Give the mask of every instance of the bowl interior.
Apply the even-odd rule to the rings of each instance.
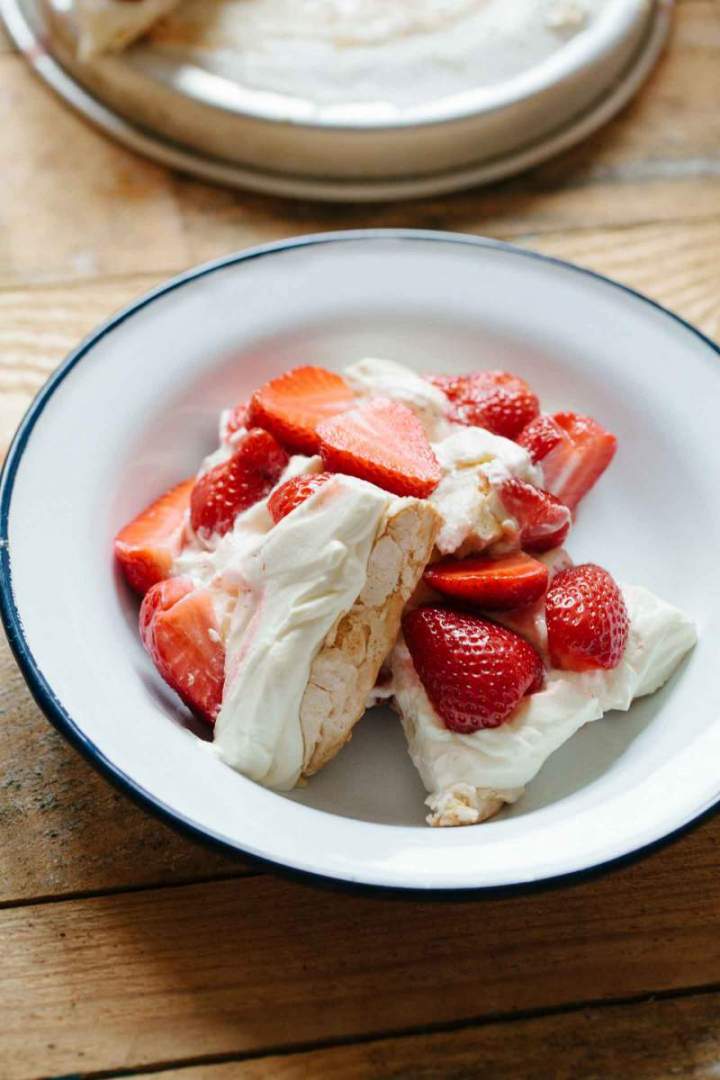
[[[709,343],[663,311],[606,281],[510,248],[435,234],[323,237],[239,258],[172,285],[95,337],[39,405],[13,456],[8,528],[13,596],[26,644],[52,699],[46,705],[130,786],[199,832],[282,864],[346,880],[424,888],[465,888],[526,882],[583,869],[636,850],[681,826],[718,799],[720,687],[712,672],[718,627],[720,513],[714,495],[717,458],[713,406],[718,387],[717,357]],[[111,538],[120,524],[166,487],[190,474],[215,442],[217,413],[270,376],[302,361],[337,368],[368,354],[389,357],[424,371],[460,371],[479,366],[506,368],[528,378],[549,410],[562,407],[593,413],[619,436],[617,462],[582,509],[568,547],[575,559],[600,561],[622,581],[644,584],[692,614],[700,626],[700,645],[662,692],[584,729],[551,759],[519,804],[482,828],[430,831],[423,823],[423,790],[405,751],[399,723],[388,710],[376,710],[361,722],[349,747],[305,788],[289,797],[266,791],[217,762],[154,672],[136,637],[136,604],[112,571]]]

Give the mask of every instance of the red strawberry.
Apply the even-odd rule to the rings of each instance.
[[[222,436],[222,441],[226,442],[230,442],[233,436],[239,431],[247,427],[248,407],[244,402],[238,402],[226,416],[223,427]]]
[[[275,485],[288,462],[288,456],[272,435],[256,427],[241,438],[231,458],[217,465],[197,480],[191,494],[191,523],[194,530],[205,537],[211,534],[223,535],[232,528],[237,514],[253,505],[268,494]]]
[[[267,383],[254,394],[249,404],[248,424],[267,429],[287,448],[309,454],[318,453],[319,443],[317,432],[318,423],[353,407],[354,397],[350,387],[339,375],[319,367],[303,366],[294,369]]]
[[[534,420],[519,436],[518,442],[528,450],[534,462],[541,464],[546,488],[573,510],[606,470],[613,458],[617,447],[617,439],[592,418],[571,413],[558,413],[553,416],[543,415]]]
[[[171,489],[144,510],[118,533],[114,541],[115,555],[130,586],[142,595],[155,583],[164,579],[170,573],[173,559],[181,552],[184,522],[195,480],[190,479]]]
[[[541,553],[561,545],[568,534],[571,524],[571,514],[568,508],[554,496],[545,491],[518,479],[512,478],[501,485],[499,493],[507,512],[518,520],[520,531],[520,545],[524,550],[534,553]]]
[[[210,595],[205,589],[194,589],[188,578],[173,578],[156,585],[148,592],[141,606],[139,621],[141,638],[160,675],[194,713],[212,726],[221,706],[224,679],[225,649],[221,639]]]
[[[433,706],[449,730],[464,734],[498,726],[507,720],[525,695],[541,689],[545,671],[540,656],[530,645],[512,631],[476,616],[434,606],[424,606],[405,614],[403,621],[403,631],[415,668]]]
[[[469,601],[487,610],[500,611],[513,610],[526,607],[536,602],[545,594],[548,583],[548,569],[544,564],[523,553],[502,558],[472,557],[459,560],[450,558],[434,564],[425,570],[424,579],[427,584],[444,595]]]
[[[292,478],[279,486],[268,501],[268,508],[275,523],[277,523],[308,498],[334,475],[328,472],[314,474],[302,475]]]
[[[398,402],[378,396],[340,416],[322,422],[318,428],[321,444],[320,449],[327,469],[362,478],[398,495],[424,497],[430,495],[440,481],[441,471],[421,424],[409,408]]]
[[[594,564],[582,564],[559,572],[552,581],[546,600],[546,617],[550,655],[553,666],[566,670],[579,671],[616,668],[624,654],[629,632],[629,620],[623,596],[612,576],[604,569]]]
[[[514,440],[526,425],[538,415],[539,409],[538,399],[526,382],[517,376],[502,371],[480,371],[464,377],[443,376],[435,377],[431,380],[444,391],[452,403],[449,416],[458,423],[483,427],[498,435]]]

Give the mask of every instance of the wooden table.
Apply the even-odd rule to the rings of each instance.
[[[55,1075],[122,1076],[154,1072],[184,1080],[323,1077],[717,1077],[720,1065],[720,819],[709,822],[664,852],[596,881],[535,896],[461,904],[358,898],[289,883],[193,845],[146,816],[92,771],[42,719],[4,645],[0,661],[0,1074],[2,1080]],[[111,144],[53,98],[0,37],[0,440],[5,447],[31,397],[70,347],[102,318],[159,280],[195,262],[268,239],[311,231],[361,226],[423,226],[500,236],[595,267],[660,298],[715,337],[720,330],[720,9],[714,0],[680,0],[676,30],[667,56],[639,100],[590,143],[511,183],[440,200],[370,207],[333,207],[281,201],[218,190],[167,172]]]

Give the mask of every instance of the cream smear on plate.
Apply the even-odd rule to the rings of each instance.
[[[591,26],[611,0],[360,0],[186,0],[151,33],[154,47],[200,64],[209,70],[253,89],[288,95],[321,105],[378,104],[408,107],[500,82],[532,69]]]

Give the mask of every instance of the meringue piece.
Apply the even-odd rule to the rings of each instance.
[[[300,718],[305,745],[303,775],[311,775],[334,757],[351,735],[352,729],[367,709],[380,670],[396,640],[403,610],[423,572],[433,548],[439,521],[430,504],[421,500],[393,498],[368,560],[365,584],[353,607],[328,634],[312,666],[300,711]]]
[[[541,487],[542,475],[532,463],[527,451],[515,443],[482,428],[453,425],[452,433],[432,446],[444,475],[430,498],[443,519],[437,545],[441,554],[456,554],[460,557],[493,549],[499,553],[516,545],[518,526],[514,518],[508,514],[497,492],[501,483],[513,477]]]
[[[498,792],[478,788],[466,783],[459,783],[441,792],[429,796],[425,801],[431,812],[426,819],[428,824],[434,827],[444,827],[479,824],[493,816],[507,803],[512,803],[521,795],[523,790]]]
[[[350,736],[353,725],[360,718],[380,668],[397,634],[403,606],[415,587],[432,550],[437,523],[433,509],[420,499],[399,499],[360,479],[337,475],[283,519],[254,548],[245,549],[235,568],[243,584],[232,614],[227,642],[226,679],[223,703],[215,728],[215,746],[220,758],[249,777],[275,789],[288,790],[304,775],[313,773],[333,757]]]
[[[543,690],[524,699],[508,721],[496,728],[465,735],[448,730],[429,700],[402,638],[392,655],[392,683],[394,698],[407,737],[410,754],[430,795],[427,801],[431,811],[427,822],[437,826],[478,823],[490,817],[505,803],[515,802],[549,757],[581,727],[613,709],[627,710],[634,699],[653,692],[666,682],[696,640],[696,631],[689,617],[640,586],[624,586],[623,591],[630,618],[630,633],[624,658],[615,670],[578,673],[550,669]],[[541,652],[546,651],[545,616],[528,618],[523,635]],[[561,566],[567,557],[560,548],[544,557],[549,566]],[[519,620],[497,615],[498,620],[515,629]]]

